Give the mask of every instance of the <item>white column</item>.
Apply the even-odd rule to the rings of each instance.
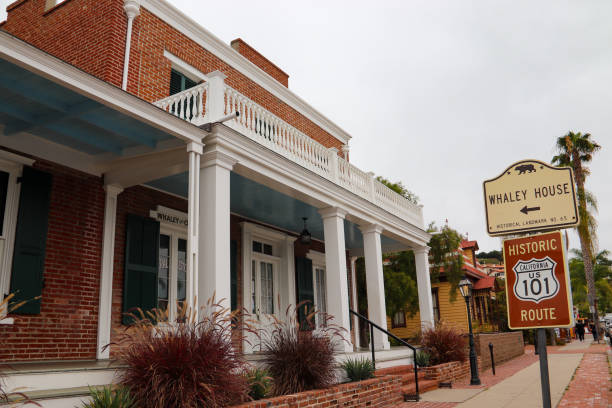
[[[103,233],[102,254],[98,320],[97,353],[97,359],[109,359],[110,351],[108,347],[103,350],[104,347],[110,343],[111,329],[112,289],[112,284],[114,268],[115,232],[116,227],[117,199],[118,194],[122,192],[123,188],[117,185],[106,185],[104,188],[106,193],[104,219]]]
[[[359,312],[358,308],[357,289],[356,264],[357,257],[351,257],[350,260],[351,269],[352,291],[352,300],[353,298],[352,308],[355,312]],[[355,347],[360,348],[360,333],[359,329],[360,325],[359,320],[356,316],[352,316],[353,326],[355,333]]]
[[[430,271],[428,258],[429,247],[425,246],[414,249],[416,266],[417,284],[418,289],[419,305],[421,324],[422,329],[433,327],[434,323],[433,313],[432,292],[431,294]]]
[[[226,103],[225,102],[225,78],[228,76],[217,70],[207,74],[208,79],[207,80],[209,87],[207,96],[206,109],[207,109],[205,122],[214,122],[222,118],[225,114]]]
[[[382,227],[374,224],[364,226],[360,227],[363,235],[366,273],[367,294],[368,308],[368,318],[387,331],[387,322],[382,259],[381,239]],[[390,345],[388,340],[388,336],[379,330],[374,329],[374,344],[376,349],[389,349]]]
[[[323,219],[324,227],[326,272],[328,297],[328,313],[334,318],[331,322],[346,329],[345,335],[347,342],[344,341],[339,344],[339,348],[345,352],[352,352],[353,348],[350,339],[350,321],[348,307],[348,286],[346,264],[346,255],[344,229],[344,220],[346,213],[345,211],[335,207],[318,210]]]
[[[189,305],[190,311],[197,320],[198,306],[198,270],[199,262],[198,258],[199,240],[199,205],[200,173],[200,158],[203,152],[203,145],[192,142],[187,145],[187,149],[189,157],[189,167],[188,174],[189,178],[188,191],[188,223],[187,252],[188,256],[187,261],[187,278],[186,299]]]
[[[200,176],[199,242],[198,299],[199,305],[202,306],[214,296],[217,303],[221,302],[221,306],[229,310],[230,306],[231,287],[230,240],[230,173],[236,161],[230,157],[214,149],[207,151],[208,145],[202,157]]]

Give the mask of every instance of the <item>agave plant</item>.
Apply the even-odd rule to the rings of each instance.
[[[341,366],[345,371],[347,376],[351,382],[360,381],[374,377],[374,365],[370,359],[364,358],[357,358],[353,359],[349,358],[343,362]]]
[[[127,388],[123,387],[118,387],[107,386],[100,388],[95,388],[89,387],[91,401],[83,402],[82,405],[83,408],[135,408],[137,407]]]

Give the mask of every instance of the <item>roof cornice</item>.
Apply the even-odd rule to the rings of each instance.
[[[221,59],[275,96],[283,101],[345,144],[351,139],[350,135],[324,115],[257,66],[249,61],[220,39],[179,10],[164,0],[140,0],[142,6],[179,31]]]

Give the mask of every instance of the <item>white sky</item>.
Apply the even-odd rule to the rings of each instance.
[[[499,240],[486,235],[481,181],[494,177],[515,161],[531,158],[549,162],[554,153],[554,139],[570,130],[588,132],[603,146],[591,165],[592,173],[586,185],[599,198],[599,248],[612,249],[612,193],[610,180],[612,169],[612,1],[455,1],[296,1],[251,0],[219,1],[171,0],[173,4],[224,41],[240,37],[290,75],[289,87],[351,134],[351,161],[361,168],[400,182],[416,193],[424,205],[426,223],[433,220],[440,226],[448,218],[450,226],[478,241],[481,250],[499,249]],[[580,246],[574,233],[569,238],[573,247]],[[11,0],[1,0],[2,13]]]

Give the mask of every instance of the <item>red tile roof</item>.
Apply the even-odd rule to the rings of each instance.
[[[465,241],[465,240],[461,242],[461,247],[462,249],[471,248],[475,248],[476,250],[480,250],[479,249],[477,241],[474,240],[470,241]]]
[[[482,289],[493,288],[495,284],[495,278],[493,277],[487,277],[480,279],[474,284],[473,289],[475,290]]]

